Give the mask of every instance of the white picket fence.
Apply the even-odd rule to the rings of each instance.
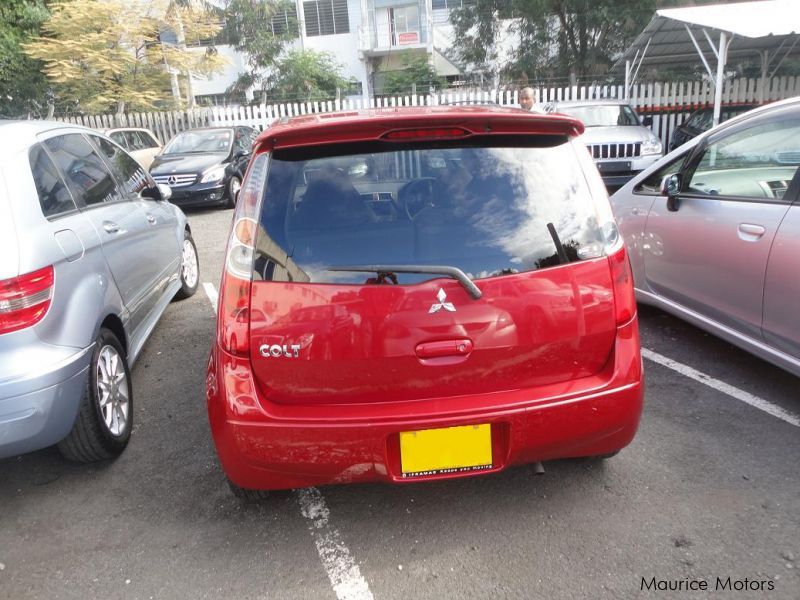
[[[353,111],[372,108],[473,103],[494,103],[504,106],[518,106],[518,90],[491,90],[421,95],[409,95],[387,98],[372,98],[367,101],[361,98],[321,102],[300,102],[270,105],[202,108],[184,111],[152,112],[69,117],[58,120],[101,129],[120,127],[143,127],[153,130],[164,142],[180,131],[196,127],[246,125],[262,130],[284,117],[324,113]],[[697,108],[714,104],[714,87],[707,81],[650,83],[633,86],[628,100],[643,115],[653,116],[652,129],[666,144],[674,128]],[[736,79],[727,81],[723,88],[723,105],[769,102],[800,95],[800,77],[776,77],[767,81],[764,87],[760,79]],[[543,103],[583,99],[624,98],[624,87],[620,86],[579,86],[554,88],[536,87],[538,102]]]

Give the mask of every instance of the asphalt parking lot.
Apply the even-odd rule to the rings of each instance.
[[[69,464],[53,449],[0,461],[0,598],[376,598],[547,598],[720,597],[800,599],[800,380],[657,310],[639,309],[647,386],[642,424],[635,442],[606,464],[577,460],[548,463],[543,476],[524,466],[489,476],[425,484],[336,486],[282,494],[256,505],[241,504],[229,491],[216,459],[205,412],[204,369],[214,325],[214,309],[204,287],[192,299],[170,305],[134,369],[134,429],[129,449],[114,463],[86,466]],[[231,210],[194,212],[188,214],[201,259],[201,281],[218,286]],[[710,591],[665,592],[640,588],[653,578],[657,581],[706,581]],[[747,578],[748,591],[734,591]]]

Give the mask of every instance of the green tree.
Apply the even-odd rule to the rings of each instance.
[[[32,112],[39,113],[46,108],[49,84],[42,71],[43,66],[40,61],[32,59],[25,54],[22,45],[38,34],[42,23],[48,18],[49,14],[44,0],[3,0],[0,4],[0,115],[10,117],[25,115]]]
[[[415,85],[418,93],[427,93],[431,88],[439,89],[445,86],[445,80],[438,76],[425,54],[407,52],[403,57],[403,68],[399,70],[386,72],[384,80],[383,93],[389,95],[410,93]]]
[[[455,49],[461,60],[485,72],[502,74],[513,78],[530,79],[546,76],[595,76],[605,74],[616,56],[623,51],[654,14],[657,0],[473,0],[451,13],[455,31]],[[515,55],[508,57],[500,56],[498,44],[502,35],[512,35],[518,41],[518,49]]]
[[[220,28],[203,5],[192,0],[173,1],[169,0],[63,0],[52,5],[52,16],[42,26],[44,36],[24,45],[27,55],[45,63],[44,71],[61,98],[75,103],[80,111],[102,112],[115,108],[119,111],[128,108],[142,110],[172,102],[169,71],[175,71],[187,77],[189,73],[208,74],[222,67],[224,61],[214,53],[187,49],[186,44],[215,36]],[[175,31],[179,44],[160,43],[160,32]]]
[[[298,37],[298,24],[294,9],[295,3],[290,0],[228,0],[223,10],[224,26],[218,37],[221,42],[232,44],[236,50],[244,53],[247,57],[248,71],[240,74],[238,80],[228,91],[232,93],[242,93],[253,87],[260,86],[264,79],[264,73],[268,72],[277,61],[287,42]]]
[[[336,97],[337,89],[342,90],[352,83],[342,76],[343,65],[337,62],[333,54],[325,52],[318,52],[311,50],[291,50],[276,61],[272,72],[264,81],[264,90],[270,100],[279,102],[292,101],[316,101],[329,100]]]

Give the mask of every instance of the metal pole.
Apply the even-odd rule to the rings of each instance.
[[[760,52],[761,56],[761,85],[759,91],[759,104],[763,104],[765,99],[765,89],[767,85],[768,80],[769,58],[769,51],[765,50]]]
[[[628,101],[629,97],[630,79],[631,64],[630,60],[626,60],[625,69],[625,83],[624,100]]]
[[[724,80],[724,71],[727,54],[727,37],[725,32],[720,32],[720,36],[716,78],[715,83],[715,94],[713,120],[713,126],[718,125],[721,111],[722,91]]]

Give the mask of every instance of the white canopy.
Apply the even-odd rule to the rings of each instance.
[[[800,54],[800,0],[762,0],[658,10],[650,22],[614,66],[615,70],[625,69],[627,91],[636,78],[642,65],[653,66],[674,66],[700,59],[716,88],[714,112],[714,124],[718,122],[725,65],[729,57],[743,58],[755,55],[760,57],[763,80],[770,78],[787,56]]]
[[[719,4],[661,10],[657,11],[657,16],[694,25],[721,30],[740,36],[752,38],[787,35],[800,32],[800,4],[795,0],[763,0],[728,4]]]

